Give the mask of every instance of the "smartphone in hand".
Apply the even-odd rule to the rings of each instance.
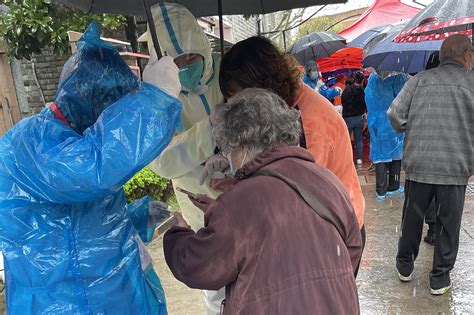
[[[197,194],[193,193],[179,187],[176,187],[176,190],[189,196],[195,199],[199,199],[198,198]]]

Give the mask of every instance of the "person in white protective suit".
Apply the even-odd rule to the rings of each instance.
[[[220,61],[220,54],[212,53],[210,43],[196,19],[186,8],[178,4],[164,3],[159,3],[151,7],[158,39],[163,54],[173,57],[175,62],[180,69],[181,92],[178,97],[183,106],[182,115],[183,131],[175,136],[167,148],[148,167],[158,175],[172,180],[179,207],[186,220],[195,231],[205,226],[203,212],[192,204],[186,195],[175,189],[179,187],[198,194],[204,194],[213,198],[217,197],[220,193],[209,187],[209,180],[202,182],[201,177],[204,171],[204,164],[214,153],[216,147],[212,136],[211,125],[209,117],[215,105],[223,101],[219,86],[218,77]],[[224,298],[224,289],[217,291],[204,291],[208,314],[219,314],[221,303]],[[218,163],[227,163],[223,156],[217,155],[212,158]],[[149,51],[154,49],[149,39]]]

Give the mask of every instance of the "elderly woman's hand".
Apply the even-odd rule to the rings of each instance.
[[[224,192],[226,191],[236,183],[236,179],[234,177],[226,176],[226,177],[219,179],[211,179],[209,183],[210,188],[211,188],[216,191],[220,192]]]
[[[180,212],[176,212],[174,215],[177,221],[176,226],[186,228],[190,228],[190,226],[189,225]]]
[[[188,196],[188,197],[194,205],[205,213],[207,210],[210,204],[215,201],[215,200],[211,198],[206,195],[202,194],[198,194],[196,197]]]

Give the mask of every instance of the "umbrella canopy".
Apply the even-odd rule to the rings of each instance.
[[[369,42],[364,50],[364,55],[363,64],[381,70],[397,71],[407,73],[416,73],[424,70],[427,63],[432,53],[440,49],[442,42],[441,40],[435,41],[411,43],[397,43],[393,41],[403,27],[403,23],[390,28],[388,32],[379,34]]]
[[[291,9],[326,4],[344,3],[348,0],[294,0],[290,1],[284,0],[261,0],[257,1],[253,0],[222,0],[222,15],[252,14],[262,14]],[[145,16],[145,11],[143,7],[142,0],[55,0],[67,5],[94,13],[112,13],[130,15]],[[171,0],[166,2],[181,4],[187,8],[193,15],[197,17],[218,15],[218,0]],[[146,0],[149,6],[161,2],[158,0]]]
[[[420,10],[421,6],[417,5],[415,1],[405,0],[375,0],[373,4],[361,15],[359,19],[350,26],[338,33],[350,41],[370,29],[379,25],[396,23],[414,17]]]
[[[331,72],[344,69],[358,69],[362,68],[363,50],[359,48],[348,47],[339,50],[330,56],[322,59],[318,60],[317,64],[318,64],[320,72],[324,73],[327,72]]]
[[[340,49],[345,47],[345,39],[341,36],[331,32],[317,32],[304,36],[299,39],[296,43],[292,45],[289,51],[295,58],[300,64],[305,65],[308,61],[323,58],[328,57]]]
[[[395,39],[396,42],[416,42],[430,40],[442,40],[453,34],[465,34],[472,37],[474,25],[474,1],[470,0],[437,0],[410,20],[402,31]]]
[[[369,41],[380,33],[390,25],[383,24],[385,25],[380,25],[366,31],[357,37],[347,44],[348,47],[364,48],[365,46]]]
[[[169,2],[181,4],[187,8],[193,15],[197,17],[219,15],[219,24],[221,43],[221,52],[224,53],[224,45],[223,32],[222,15],[249,14],[263,14],[283,10],[326,4],[343,3],[348,0],[295,0],[291,1],[283,0],[262,0],[258,1],[250,0],[242,0],[238,1],[230,0],[170,0]],[[150,7],[154,4],[165,1],[159,0],[53,0],[69,6],[87,11],[93,13],[111,13],[127,15],[144,16],[146,15],[149,25],[154,25],[153,19],[151,14]],[[161,53],[155,30],[150,28],[152,40],[158,57],[161,58]]]

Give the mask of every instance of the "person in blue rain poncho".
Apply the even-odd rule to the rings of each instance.
[[[7,314],[167,314],[163,291],[148,256],[127,212],[127,207],[122,185],[138,171],[158,156],[171,139],[179,122],[182,104],[175,98],[180,89],[178,70],[170,57],[151,61],[144,74],[149,83],[140,83],[113,47],[99,39],[99,27],[93,22],[77,44],[78,49],[65,64],[54,103],[37,115],[21,120],[0,139],[0,247],[5,257]]]
[[[403,147],[404,134],[396,132],[392,126],[386,113],[392,102],[401,90],[408,79],[407,75],[399,73],[388,73],[381,71],[380,75],[376,73],[371,74],[365,92],[365,98],[367,109],[367,124],[369,129],[370,139],[370,158],[373,162],[375,166],[376,176],[376,198],[383,201],[386,195],[392,195],[403,192],[403,186],[400,186],[400,176]]]
[[[310,60],[312,61],[307,62],[305,66],[305,74],[303,78],[303,82],[307,85],[311,87],[312,89],[316,89],[318,85],[319,79],[319,70],[318,65],[314,62],[316,61]]]
[[[323,96],[327,99],[332,102],[334,98],[341,95],[341,89],[331,88],[328,86],[330,85],[323,82],[319,79],[319,70],[318,66],[315,61],[311,60],[312,61],[307,62],[305,66],[305,74],[303,78],[303,82],[307,85],[316,90]]]

